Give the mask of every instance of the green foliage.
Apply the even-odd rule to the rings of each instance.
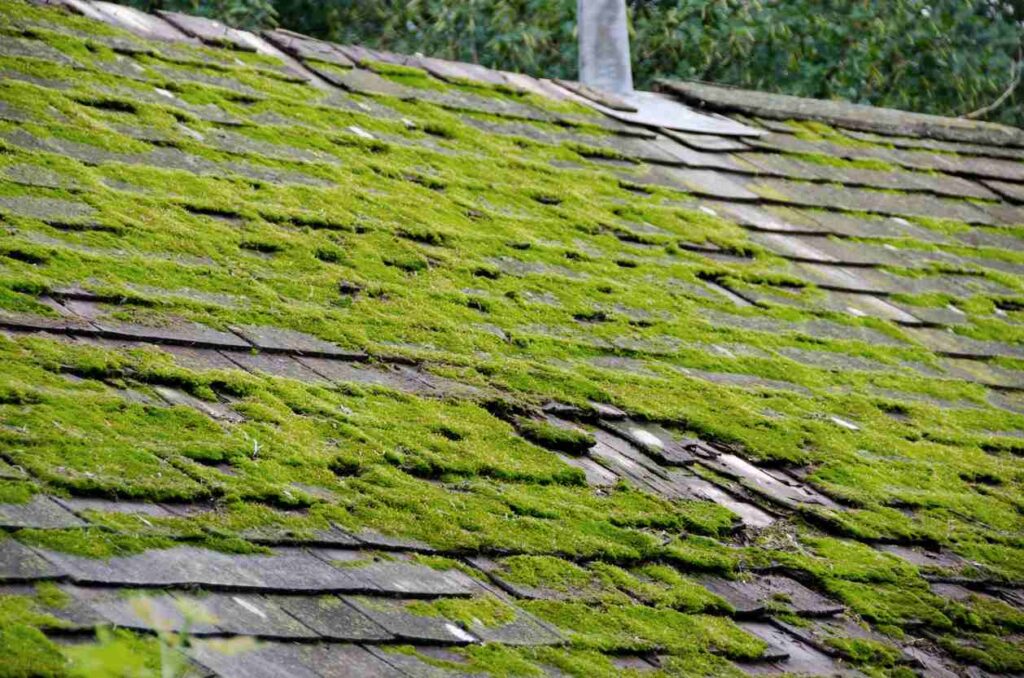
[[[1019,2],[900,0],[882,3],[799,0],[792,2],[729,0],[630,0],[634,76],[640,86],[648,86],[658,77],[696,79],[811,97],[848,99],[855,102],[958,116],[992,102],[1010,83],[1022,33]],[[477,63],[503,69],[557,77],[576,76],[575,3],[571,0],[476,0],[472,2],[371,0],[317,2],[310,0],[133,0],[129,3],[146,8],[159,6],[212,16],[242,27],[281,25],[325,39]],[[1024,123],[1020,91],[989,117],[1018,125]]]

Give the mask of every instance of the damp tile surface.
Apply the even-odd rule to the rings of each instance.
[[[75,0],[34,4],[0,1],[0,662],[0,676],[85,676],[110,654],[129,653],[142,675],[160,675],[160,631],[188,631],[188,676],[743,675],[991,676],[1024,673],[1024,132],[999,126],[685,83],[663,83],[663,95],[764,133],[730,137],[648,128],[603,115],[592,103],[612,101],[580,86],[435,59],[327,43],[279,29],[259,36],[198,17]]]

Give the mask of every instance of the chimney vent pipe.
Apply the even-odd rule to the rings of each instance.
[[[579,81],[583,84],[606,92],[628,96],[633,90],[626,7],[625,0],[577,0],[577,21],[579,56]]]

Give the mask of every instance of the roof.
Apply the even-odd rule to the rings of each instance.
[[[192,676],[491,675],[730,675],[764,673],[978,676],[1024,672],[1024,442],[1024,277],[1024,138],[1005,127],[685,83],[665,83],[636,110],[587,88],[462,64],[325,43],[280,30],[259,36],[180,14],[149,15],[101,2],[62,0],[49,7],[0,2],[0,603],[0,675],[99,675],[104,662],[158,668],[161,645],[185,652]],[[187,644],[166,633],[187,628]]]

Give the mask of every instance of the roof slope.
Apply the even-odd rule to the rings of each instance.
[[[159,665],[157,630],[190,628],[191,675],[730,675],[766,673],[975,676],[1024,672],[1024,442],[1024,276],[1024,147],[1018,130],[780,98],[677,82],[664,87],[703,107],[729,136],[633,125],[598,112],[588,90],[467,65],[331,45],[279,30],[260,37],[189,16],[155,15],[79,0],[45,8],[8,0],[0,4],[0,578],[0,675],[97,675],[103,663]],[[218,638],[254,636],[256,647],[223,653]]]

